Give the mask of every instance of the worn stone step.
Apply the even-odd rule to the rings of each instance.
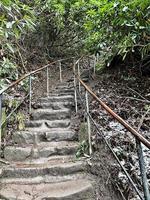
[[[63,120],[52,120],[54,121],[46,120],[39,120],[35,121],[29,120],[31,121],[26,121],[25,124],[26,130],[35,131],[47,131],[51,128],[69,128],[71,122],[70,119],[65,119]]]
[[[54,102],[46,101],[48,102],[40,103],[40,102],[33,105],[33,108],[36,109],[41,108],[46,109],[44,108],[48,109],[47,108],[54,110],[60,110],[60,109],[64,110],[64,108],[70,108],[75,104],[72,102],[67,102],[69,101],[65,102]]]
[[[28,185],[8,184],[4,186],[0,190],[0,194],[1,198],[12,200],[34,200],[32,199],[39,200],[88,200],[95,200],[95,196],[92,184],[87,180],[83,179],[79,180],[75,180],[58,183],[51,184],[47,184],[41,183],[43,184]]]
[[[45,175],[54,176],[60,176],[73,174],[78,173],[83,171],[84,167],[84,163],[81,161],[72,162],[60,163],[57,161],[56,160],[56,164],[51,165],[51,161],[48,161],[44,163],[31,164],[33,163],[28,164],[24,163],[18,163],[12,164],[12,165],[2,169],[1,176],[1,178],[27,178],[31,177],[31,178],[39,176],[47,176]]]
[[[71,95],[74,96],[74,92],[69,92],[59,91],[57,90],[51,93],[49,93],[49,96],[52,96],[50,97],[55,96],[59,96],[59,97],[63,95],[63,96],[67,95]]]
[[[71,141],[76,140],[78,139],[77,134],[77,133],[71,130],[65,129],[61,129],[56,128],[58,129],[52,129],[49,131],[19,131],[14,133],[12,138],[13,138],[14,143],[21,144],[32,144],[36,142],[45,141]]]
[[[21,165],[27,166],[31,166],[32,163],[32,166],[38,165],[37,164],[42,166],[43,164],[50,163],[51,166],[58,164],[56,163],[62,164],[70,162],[83,161],[87,160],[84,158],[86,157],[81,157],[77,159],[75,155],[56,155],[49,157],[41,158],[33,159],[35,158],[30,158],[24,161],[25,160],[21,161],[12,161],[11,164],[7,163],[10,165],[13,164],[11,165],[23,166]]]
[[[66,81],[67,82],[59,83],[55,86],[58,87],[72,87],[74,84],[73,80],[72,82]]]
[[[78,172],[78,173],[66,175],[58,176],[54,175],[56,176],[47,175],[49,174],[42,176],[40,175],[35,177],[19,178],[9,178],[11,177],[7,178],[1,178],[0,180],[1,184],[14,184],[25,185],[29,185],[45,183],[56,183],[65,182],[71,180],[88,179],[90,180],[91,179],[87,174],[82,172]]]
[[[57,86],[54,88],[54,92],[56,90],[62,91],[66,91],[71,92],[69,91],[74,92],[74,87],[70,86],[72,87],[68,86],[63,87],[59,86]]]
[[[65,95],[63,96],[62,94],[61,96],[57,96],[45,97],[39,99],[39,103],[40,102],[44,103],[42,102],[49,102],[47,101],[52,102],[64,102],[69,101],[70,102],[74,100],[74,97],[71,95]]]
[[[52,121],[46,121],[45,124],[48,128],[66,128],[70,126],[71,121],[69,120],[56,120]]]
[[[34,120],[59,120],[69,118],[71,117],[71,111],[68,109],[58,110],[42,109],[38,109],[34,111],[33,111],[31,115],[31,119]]]
[[[81,75],[82,81],[85,82],[89,82],[90,79],[88,75],[87,76],[83,75]],[[73,76],[70,80],[72,83],[74,81],[74,77]]]
[[[57,130],[53,130],[50,132],[46,132],[46,137],[48,141],[74,141],[78,139],[78,136],[76,132],[70,130],[56,129]]]
[[[56,89],[56,91],[50,92],[49,95],[51,97],[56,96],[60,96],[58,97],[68,95],[74,96],[74,92],[66,92],[68,93],[61,91],[59,93]]]
[[[59,88],[61,89],[66,88],[72,89],[74,86],[74,82],[70,83],[59,84],[55,87],[56,89]]]
[[[72,125],[71,122],[71,111],[74,105],[74,92],[73,83],[67,83],[59,84],[49,95],[49,97],[40,98],[33,108],[34,109],[31,115],[31,120],[25,123],[26,127],[24,131],[18,131],[13,134],[14,145],[5,147],[4,150],[4,160],[9,162],[7,166],[3,166],[0,171],[0,199],[17,200],[92,200],[96,200],[91,180],[84,171],[85,165],[84,159],[76,160],[75,155],[78,147],[77,136],[78,134],[71,130]]]
[[[41,158],[33,159],[35,158],[30,158],[24,161],[25,160],[21,161],[12,161],[10,165],[13,164],[11,165],[15,165],[22,166],[20,165],[28,166],[32,164],[32,166],[38,165],[37,164],[42,166],[43,164],[50,163],[51,166],[56,164],[57,163],[61,164],[70,162],[81,161],[85,161],[85,159],[86,158],[82,157],[79,159],[77,159],[75,155],[56,155],[49,157]]]
[[[74,142],[69,142],[64,141],[60,142],[42,142],[35,146],[36,145],[26,145],[23,147],[15,145],[13,146],[7,146],[4,150],[4,158],[8,161],[22,161],[27,159],[32,158],[48,157],[55,155],[68,155],[75,154],[76,151],[78,146],[78,143]]]
[[[67,91],[71,90],[69,91],[74,92],[74,82],[73,84],[68,86],[66,85],[65,87],[60,85],[61,86],[58,86],[52,90],[55,92],[55,90],[60,90],[58,91],[67,90],[65,91],[69,90]],[[77,82],[76,87],[77,88],[79,88],[79,84]]]
[[[63,84],[59,84],[55,87],[58,88],[72,88],[74,86],[74,82],[70,83],[72,82],[69,83],[67,82]]]
[[[53,92],[56,93],[64,93],[65,96],[65,94],[68,95],[74,95],[74,89],[64,88],[59,88],[52,90],[52,94]]]

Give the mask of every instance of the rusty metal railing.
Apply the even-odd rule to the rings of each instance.
[[[79,96],[81,104],[85,111],[87,118],[88,133],[89,153],[90,154],[92,153],[91,134],[91,121],[96,128],[98,132],[98,134],[102,136],[106,144],[110,150],[124,172],[132,186],[141,200],[150,200],[150,195],[145,166],[144,160],[143,151],[141,144],[144,144],[149,150],[150,148],[150,142],[137,131],[132,127],[124,120],[111,109],[99,98],[97,96],[82,80],[80,76],[81,72],[80,67],[80,62],[82,58],[75,62],[73,67],[74,75],[74,79],[75,99],[75,103],[76,113],[78,110],[78,96]],[[142,181],[144,195],[140,192],[136,185],[123,165],[121,163],[118,157],[105,137],[105,135],[98,127],[95,121],[90,114],[89,105],[89,100],[88,95],[90,95],[101,105],[104,110],[122,125],[128,131],[135,137],[136,141],[138,158],[139,158],[139,163]],[[85,90],[85,95],[84,100],[85,98],[85,104],[81,96],[81,85]],[[94,60],[93,72],[95,73],[95,70],[96,60]]]
[[[58,65],[59,73],[59,79],[61,83],[62,81],[62,62],[65,61],[72,59],[74,58],[72,56],[71,58],[63,59],[58,60],[50,63],[29,73],[23,76],[8,86],[0,90],[0,147],[1,149],[2,139],[2,128],[4,125],[10,118],[19,108],[24,101],[25,103],[25,100],[29,99],[29,114],[31,113],[32,105],[32,94],[33,86],[32,82],[33,82],[32,78],[37,74],[45,70],[46,70],[46,92],[48,97],[50,89],[49,87],[49,83],[50,75],[49,69],[53,64],[57,64]],[[9,89],[13,88],[18,85],[24,80],[27,80],[28,78],[28,94],[26,95],[18,106],[12,110],[8,116],[7,115],[5,120],[2,119],[2,114],[3,98],[3,94],[7,92]]]
[[[81,72],[80,67],[80,63],[81,59],[80,59],[75,62],[74,63],[74,68],[73,66],[74,72],[75,103],[76,113],[78,110],[78,99],[77,97],[79,96],[82,103],[82,99],[80,94],[81,90],[81,86],[85,88],[85,98],[86,105],[82,104],[85,110],[86,116],[87,116],[88,130],[89,153],[90,154],[92,154],[91,123],[95,126],[98,132],[98,134],[102,136],[105,142],[122,169],[141,200],[150,200],[149,188],[148,185],[145,167],[142,146],[141,148],[141,144],[143,144],[148,148],[150,149],[150,142],[143,137],[139,132],[134,129],[126,122],[119,116],[114,112],[102,101],[95,94],[82,80],[80,77]],[[89,94],[106,110],[108,114],[112,116],[115,119],[121,124],[136,138],[137,142],[139,161],[142,180],[143,185],[144,197],[141,193],[135,184],[125,168],[121,163],[118,157],[105,137],[104,133],[102,133],[96,123],[92,117],[90,113],[89,100]],[[72,59],[73,58],[69,58],[67,59],[63,59],[52,62],[47,65],[29,73],[25,75],[7,87],[1,90],[0,91],[0,148],[1,146],[1,138],[2,128],[4,124],[19,107],[28,97],[29,99],[29,113],[31,113],[32,106],[31,101],[32,103],[32,88],[33,90],[32,77],[34,76],[38,73],[44,71],[42,70],[46,70],[46,87],[47,97],[49,94],[49,68],[54,64],[58,63],[59,72],[60,76],[59,77],[61,83],[62,81],[62,70],[61,63],[64,61]],[[28,93],[19,105],[7,116],[5,121],[2,121],[2,110],[3,98],[3,94],[20,83],[27,78],[29,82],[29,84]],[[95,70],[96,60],[94,60],[93,73],[95,73]],[[76,74],[76,65],[78,69]]]

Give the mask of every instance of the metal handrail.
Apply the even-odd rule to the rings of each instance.
[[[68,57],[70,58],[61,59],[52,62],[44,66],[37,69],[26,74],[17,80],[1,90],[0,91],[0,149],[1,147],[2,132],[2,128],[3,126],[14,113],[21,105],[27,98],[28,96],[29,98],[29,113],[31,113],[31,109],[32,93],[32,79],[31,77],[36,74],[44,70],[45,68],[47,71],[46,75],[47,79],[47,83],[46,81],[47,87],[47,95],[49,95],[49,67],[54,64],[58,63],[59,65],[60,78],[60,82],[62,82],[62,71],[61,62],[64,61],[66,61],[74,58],[76,57]],[[3,93],[17,85],[19,85],[20,82],[26,79],[27,78],[29,78],[29,93],[27,95],[15,109],[7,116],[4,122],[2,120],[2,99]]]
[[[141,142],[148,148],[150,149],[150,142],[145,138],[137,131],[132,127],[124,120],[110,108],[98,97],[96,95],[85,83],[81,80],[79,76],[76,76],[78,80],[79,80],[81,84],[92,96],[92,98],[93,96],[95,100],[98,100],[96,101],[100,103],[100,104],[107,112],[108,113],[114,118],[121,124],[135,137]]]
[[[127,177],[129,181],[132,185],[136,192],[140,198],[142,200],[144,200],[142,195],[133,181],[129,174],[126,170],[122,163],[120,161],[118,157],[109,143],[105,137],[105,133],[104,135],[103,131],[101,131],[93,118],[90,113],[85,111],[86,115],[88,115],[93,124],[96,129],[98,133],[97,133],[100,137],[101,135],[105,143],[111,152],[121,168]],[[85,106],[82,98],[79,92],[77,90],[77,93],[81,101],[82,105],[82,106],[86,111],[86,106]]]
[[[71,58],[64,59],[60,59],[56,61],[54,61],[42,67],[28,73],[23,76],[14,82],[10,84],[10,85],[5,88],[1,90],[0,91],[0,95],[7,91],[9,89],[17,85],[22,81],[28,77],[37,73],[47,68],[48,66],[49,68],[52,64],[56,64],[55,63],[64,61],[69,60],[75,57],[69,57]]]
[[[74,77],[75,98],[75,103],[76,113],[78,110],[78,101],[77,96],[78,92],[77,88],[77,84],[76,80],[78,81],[79,85],[79,93],[80,91],[80,87],[82,86],[85,88],[86,94],[85,93],[86,105],[85,111],[87,114],[88,136],[89,150],[90,155],[92,151],[91,148],[91,139],[90,120],[94,123],[94,124],[100,135],[100,131],[95,122],[91,116],[89,112],[89,108],[88,95],[87,96],[88,92],[96,101],[100,103],[100,104],[107,112],[109,114],[121,124],[125,127],[126,131],[127,130],[135,137],[136,141],[138,158],[139,158],[139,163],[142,180],[144,195],[145,200],[150,200],[150,194],[149,189],[146,172],[144,160],[143,152],[141,144],[142,142],[149,150],[150,148],[150,142],[137,131],[133,128],[124,120],[118,115],[110,108],[99,98],[96,95],[81,79],[80,76],[80,68],[79,63],[81,59],[80,59],[75,62],[73,67]],[[129,181],[132,185],[141,200],[143,200],[143,198],[140,193],[133,181],[124,167],[120,162],[118,157],[111,147],[110,145],[103,134],[102,135],[104,140],[108,147],[111,151],[119,164],[123,170]],[[78,65],[78,71],[76,74],[76,65]],[[94,67],[94,74],[95,72],[95,65]],[[94,65],[96,64],[95,62]]]

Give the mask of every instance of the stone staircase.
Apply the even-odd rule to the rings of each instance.
[[[73,87],[66,83],[65,84],[59,85],[57,87],[48,97],[40,98],[34,106],[30,121],[26,121],[26,127],[24,131],[18,131],[13,133],[13,145],[5,147],[4,152],[4,159],[11,164],[3,166],[0,172],[0,199],[17,200],[92,200],[96,199],[93,184],[93,182],[85,172],[85,159],[76,160],[75,154],[78,146],[78,137],[76,132],[71,127],[71,112],[74,108]]]

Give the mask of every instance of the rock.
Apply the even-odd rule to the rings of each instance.
[[[11,161],[23,161],[28,158],[31,154],[31,148],[25,148],[19,147],[9,146],[5,148],[4,151],[4,156],[6,160]]]
[[[31,116],[31,119],[34,120],[58,120],[70,118],[71,115],[70,110],[67,109],[63,110],[55,110],[43,109],[39,109],[35,111],[34,111]]]
[[[87,123],[81,123],[79,129],[79,140],[81,144],[83,141],[87,141],[88,139],[87,125]]]

